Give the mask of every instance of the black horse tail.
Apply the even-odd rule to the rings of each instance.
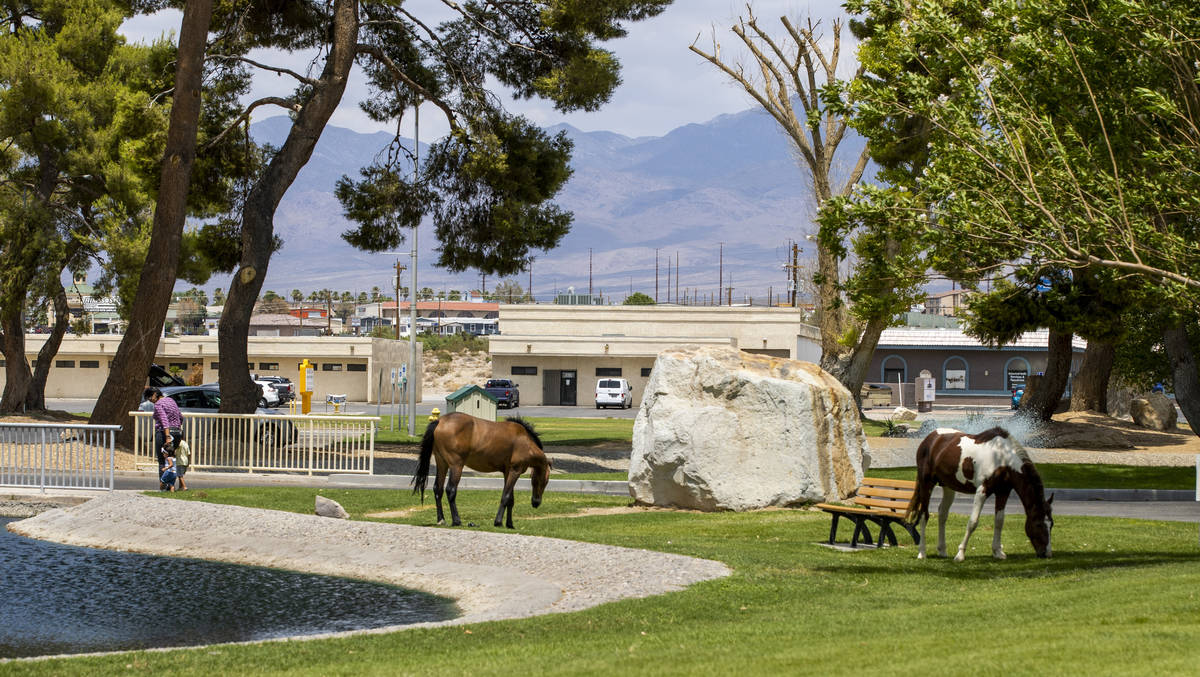
[[[418,464],[412,479],[413,493],[420,492],[422,504],[427,482],[434,445],[434,433],[439,420],[429,422],[422,438],[420,454],[418,460]]]
[[[517,423],[522,426],[533,440],[538,448],[544,450],[543,444],[538,434],[530,423],[519,417],[508,417],[505,421]]]
[[[930,471],[933,439],[939,434],[935,431],[929,434],[918,447],[916,454],[916,462],[917,472],[916,485],[913,496],[907,507],[904,519],[906,523],[916,524],[923,518],[928,519],[928,510],[934,483],[930,481],[928,475]]]

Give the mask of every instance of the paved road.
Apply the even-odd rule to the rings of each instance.
[[[502,416],[592,418],[612,418],[631,419],[635,417],[639,409],[606,409],[596,410],[592,404],[586,406],[522,406],[511,410],[503,409],[498,413]],[[47,398],[47,408],[54,410],[59,410],[75,413],[90,413],[95,405],[95,399],[57,399]],[[362,402],[349,402],[345,408],[346,412],[361,415],[396,414],[399,404],[393,403],[378,404]],[[444,412],[446,408],[445,394],[427,394],[424,402],[417,404],[417,416],[428,416],[435,406]],[[319,414],[327,411],[324,402],[318,402],[313,405],[312,411]]]

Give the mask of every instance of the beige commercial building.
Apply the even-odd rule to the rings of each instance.
[[[250,373],[286,377],[299,384],[299,364],[306,358],[314,365],[313,403],[324,402],[327,395],[345,395],[351,401],[375,401],[381,389],[384,401],[390,401],[392,372],[407,364],[410,353],[409,342],[363,337],[275,337],[251,336],[247,343]],[[123,337],[118,335],[92,335],[77,337],[68,335],[63,340],[48,377],[46,392],[47,398],[94,398],[99,394],[108,376],[110,364]],[[162,366],[179,372],[183,379],[198,365],[203,383],[217,383],[219,364],[217,336],[182,336],[161,338],[154,360]],[[26,335],[26,356],[32,365],[46,338],[44,334]],[[420,378],[412,378],[413,370],[408,368],[410,386],[416,383],[418,401],[421,397]],[[421,364],[421,346],[418,342],[417,366]],[[0,368],[0,385],[5,380],[4,371]]]
[[[594,406],[594,389],[598,378],[627,378],[633,389],[634,403],[638,405],[658,352],[684,344],[728,345],[750,352],[817,362],[820,355],[819,330],[802,322],[796,309],[749,307],[516,305],[500,305],[501,334],[489,337],[493,378],[512,378],[521,389],[521,403],[531,405],[549,404]]]

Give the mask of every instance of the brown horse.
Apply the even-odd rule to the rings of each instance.
[[[1005,508],[1010,492],[1015,490],[1022,502],[1026,515],[1025,531],[1038,557],[1051,557],[1052,506],[1053,494],[1045,500],[1043,483],[1025,449],[1004,430],[997,427],[972,436],[952,429],[938,429],[928,435],[919,446],[917,452],[917,487],[906,514],[906,522],[919,522],[920,535],[918,557],[924,560],[926,551],[925,531],[933,486],[940,484],[943,490],[939,511],[938,555],[946,557],[945,524],[956,491],[974,495],[974,501],[965,536],[954,559],[960,561],[964,560],[967,543],[976,527],[986,498],[995,494],[995,525],[992,548],[994,558],[1005,559],[1000,540]]]
[[[417,468],[413,478],[413,493],[420,491],[423,500],[431,458],[436,457],[436,474],[434,490],[437,509],[437,524],[445,524],[442,502],[443,489],[447,495],[452,518],[452,526],[461,526],[461,521],[456,505],[457,488],[464,466],[480,472],[504,472],[505,480],[499,509],[493,524],[498,527],[507,508],[506,528],[513,528],[514,485],[525,469],[531,469],[532,507],[539,507],[550,476],[551,463],[543,451],[541,440],[531,425],[520,418],[511,417],[502,422],[490,421],[455,412],[429,423],[424,434]]]

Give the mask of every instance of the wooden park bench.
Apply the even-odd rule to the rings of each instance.
[[[851,539],[851,547],[857,547],[860,537],[866,542],[873,542],[868,523],[874,523],[879,530],[876,546],[882,548],[885,538],[890,545],[897,546],[897,540],[892,528],[893,523],[901,525],[917,543],[918,536],[915,526],[904,521],[908,505],[914,494],[916,486],[915,481],[864,477],[862,483],[853,499],[853,505],[820,503],[815,506],[833,515],[829,543],[834,545],[840,517],[847,517],[855,526]]]

